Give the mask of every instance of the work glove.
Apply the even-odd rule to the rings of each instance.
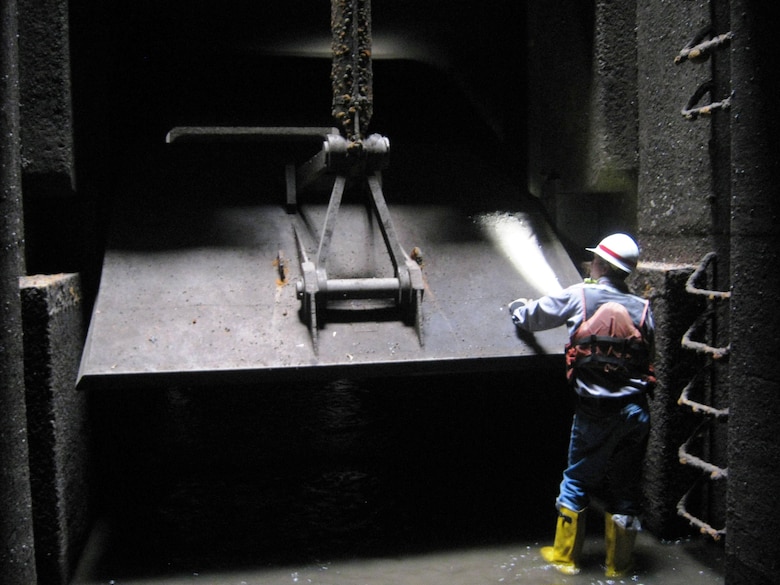
[[[510,303],[508,307],[511,315],[518,309],[524,306],[528,303],[529,299],[525,298],[518,298]]]

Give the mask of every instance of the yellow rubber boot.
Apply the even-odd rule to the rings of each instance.
[[[624,577],[633,569],[633,553],[637,532],[637,520],[630,516],[621,516],[605,513],[606,574],[607,577]]]
[[[544,559],[555,566],[559,572],[569,575],[574,575],[580,573],[579,561],[583,545],[585,529],[585,518],[584,511],[576,512],[560,506],[556,530],[555,540],[553,546],[542,547],[541,554]]]

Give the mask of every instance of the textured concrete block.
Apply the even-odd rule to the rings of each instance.
[[[650,402],[652,423],[644,470],[645,525],[655,534],[667,538],[676,538],[692,532],[686,521],[677,515],[676,505],[695,480],[698,474],[680,464],[677,450],[695,430],[699,420],[676,403],[686,383],[691,380],[701,366],[701,357],[682,348],[681,338],[703,308],[701,300],[685,292],[686,281],[693,271],[693,266],[652,263],[641,264],[632,278],[632,288],[639,294],[651,299],[656,325],[656,358],[655,362],[658,384]]]
[[[687,42],[710,21],[709,1],[681,3],[644,2],[637,12],[638,114],[638,132],[640,155],[638,182],[638,216],[639,234],[645,258],[658,262],[677,262],[696,263],[713,248],[710,242],[713,198],[710,124],[705,120],[692,121],[684,118],[680,112],[698,87],[710,77],[708,66],[689,64],[675,65],[674,58]]]
[[[36,560],[39,582],[57,585],[68,582],[86,537],[90,521],[89,469],[90,463],[86,394],[75,391],[75,382],[84,334],[80,281],[77,274],[24,277],[20,279],[24,341],[24,359],[34,528],[36,539]]]
[[[67,2],[59,0],[29,1],[19,0],[19,40],[22,141],[22,161],[25,174],[46,177],[46,183],[50,186],[55,185],[67,194],[74,177],[73,142],[68,7]]]

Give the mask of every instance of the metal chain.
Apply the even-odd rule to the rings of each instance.
[[[373,86],[371,20],[371,0],[332,0],[331,5],[332,53],[333,54],[331,75],[333,95],[332,115],[345,131],[348,138],[353,141],[362,140],[373,113]]]

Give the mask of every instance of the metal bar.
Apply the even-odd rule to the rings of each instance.
[[[678,405],[687,406],[695,413],[701,412],[717,419],[722,419],[728,417],[729,413],[729,408],[717,409],[711,406],[694,401],[690,397],[690,393],[707,368],[711,367],[711,363],[701,369],[685,387],[678,399]]]
[[[726,535],[726,528],[718,529],[694,516],[687,511],[687,501],[698,483],[697,481],[680,500],[677,505],[677,514],[686,519],[693,525],[699,528],[700,532],[709,536],[714,540],[718,540],[722,537]]]
[[[708,310],[701,314],[684,334],[681,343],[683,347],[711,356],[713,359],[718,360],[728,356],[730,353],[730,344],[723,347],[714,347],[702,342],[698,342],[691,339],[692,335],[702,327],[708,320],[714,316],[714,310]]]
[[[298,284],[298,296],[302,301],[302,315],[309,328],[313,348],[315,355],[318,353],[318,328],[316,298],[319,289],[318,281],[316,277],[316,267],[314,263],[310,261],[306,250],[307,246],[305,239],[306,230],[296,228],[294,222],[293,229],[297,245],[301,268],[302,277]],[[300,223],[299,215],[294,218]]]
[[[380,180],[378,174],[374,173],[367,177],[369,187],[371,192],[374,209],[380,221],[380,226],[383,237],[395,269],[398,271],[405,263],[407,256],[400,245],[382,190]]]
[[[368,293],[378,295],[394,295],[398,293],[400,286],[400,282],[398,278],[370,278],[334,279],[329,279],[326,281],[325,292],[329,297],[337,295],[345,297],[353,293],[362,294]]]
[[[728,470],[714,465],[690,453],[682,445],[678,450],[678,456],[682,465],[691,465],[700,469],[708,473],[711,479],[719,479],[728,477]]]
[[[240,127],[230,126],[220,127],[209,126],[205,127],[195,126],[185,126],[172,128],[166,136],[166,143],[183,142],[205,142],[246,140],[251,141],[320,139],[330,134],[338,134],[338,129],[331,127]]]
[[[674,64],[680,64],[688,60],[694,62],[706,60],[712,52],[731,41],[734,35],[731,31],[714,37],[706,41],[701,40],[710,34],[710,29],[707,27],[693,38],[679,53],[674,60]]]
[[[690,453],[688,450],[692,441],[703,434],[703,429],[711,420],[704,420],[697,428],[684,444],[678,448],[678,457],[682,465],[691,465],[709,474],[711,479],[726,479],[728,476],[728,470],[715,465],[704,460]]]
[[[333,234],[335,227],[342,196],[346,183],[346,177],[342,175],[337,175],[330,198],[319,246],[316,261],[317,269],[325,269],[327,261]]]
[[[712,36],[712,26],[707,26],[700,30],[686,45],[674,59],[674,63],[678,65],[687,61],[698,63],[706,61],[713,52],[729,43],[733,37],[733,33],[729,32],[716,36]],[[695,120],[702,116],[708,116],[719,110],[728,110],[731,106],[731,98],[734,93],[719,101],[713,101],[709,104],[698,107],[694,107],[706,93],[712,95],[713,81],[707,81],[698,87],[681,112],[686,119]],[[703,40],[710,35],[710,40]]]
[[[685,108],[681,109],[681,114],[687,119],[694,120],[701,116],[705,116],[713,114],[716,110],[728,110],[731,106],[731,95],[720,101],[712,102],[703,106],[694,107],[701,97],[697,91],[691,98]],[[710,88],[705,88],[708,90],[703,93],[708,93]]]
[[[686,291],[691,294],[705,296],[711,300],[728,300],[732,294],[728,291],[719,291],[704,289],[696,286],[695,283],[706,271],[710,264],[716,260],[717,256],[716,252],[710,252],[704,256],[699,265],[690,276],[686,282]]]
[[[421,348],[425,346],[423,323],[422,305],[423,293],[423,288],[417,288],[413,282],[414,289],[413,306],[414,316],[413,314],[415,328]]]

